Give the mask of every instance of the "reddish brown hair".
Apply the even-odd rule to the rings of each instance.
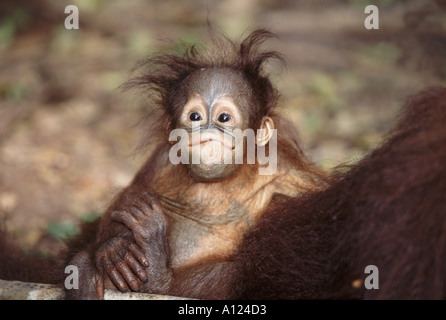
[[[127,82],[123,87],[138,87],[149,91],[153,100],[164,113],[161,117],[164,129],[170,132],[174,127],[171,121],[174,117],[173,106],[177,97],[176,93],[183,80],[194,72],[203,68],[229,68],[239,73],[250,85],[257,101],[258,110],[251,108],[250,112],[251,124],[259,125],[253,121],[262,116],[271,115],[277,104],[279,94],[270,81],[264,71],[264,66],[267,61],[273,58],[283,62],[281,55],[274,51],[261,50],[261,46],[268,38],[275,37],[274,33],[261,29],[253,32],[239,45],[224,36],[211,30],[211,46],[206,50],[200,50],[196,44],[191,45],[181,54],[159,53],[137,63],[133,69],[136,70],[142,67],[148,67],[149,71]]]

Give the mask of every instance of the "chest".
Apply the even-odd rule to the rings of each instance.
[[[162,203],[164,211],[170,218],[170,231],[171,263],[173,267],[176,267],[193,264],[204,259],[226,259],[233,253],[235,248],[239,245],[243,237],[247,230],[253,223],[260,207],[256,207],[247,202],[243,202],[240,197],[229,196],[225,197],[217,196],[212,197],[210,194],[201,194],[198,198],[196,192],[192,198],[186,192],[183,197],[179,197],[175,202],[182,205],[172,206],[172,203],[167,204],[168,200]]]
[[[197,183],[190,185],[171,184],[167,189],[164,184],[156,188],[164,213],[170,217],[170,234],[169,238],[171,251],[171,266],[175,268],[194,264],[207,259],[226,260],[232,255],[241,242],[247,230],[251,227],[267,208],[274,194],[279,194],[292,196],[296,195],[296,188],[286,184],[283,176],[270,176],[262,177],[257,175],[254,179],[242,179],[233,183]]]

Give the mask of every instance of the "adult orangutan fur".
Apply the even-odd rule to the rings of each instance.
[[[323,191],[312,193],[269,208],[258,224],[245,239],[236,256],[235,278],[232,287],[237,298],[272,299],[323,298],[408,299],[446,299],[446,150],[446,89],[438,87],[425,90],[411,97],[403,109],[398,123],[383,146],[372,152],[346,173],[333,177],[330,187]],[[359,279],[363,280],[367,275],[364,268],[369,265],[375,265],[379,271],[379,289],[367,290]]]
[[[384,144],[346,172],[329,177],[322,173],[305,156],[300,147],[297,130],[277,112],[278,94],[264,71],[264,64],[271,58],[281,58],[277,52],[261,50],[260,45],[272,34],[264,30],[252,32],[239,46],[223,37],[213,37],[213,50],[201,52],[192,47],[182,55],[160,53],[141,63],[137,67],[149,66],[150,71],[127,83],[127,87],[139,87],[152,93],[153,101],[163,115],[149,134],[158,136],[159,144],[151,157],[136,175],[132,183],[119,194],[101,219],[95,239],[86,234],[77,239],[75,249],[58,260],[56,270],[48,271],[48,281],[62,282],[64,265],[71,264],[78,266],[81,275],[80,290],[67,290],[68,298],[101,298],[104,287],[203,298],[223,299],[370,298],[445,298],[446,242],[446,168],[446,88],[431,88],[412,97],[404,108],[399,122]],[[258,163],[251,165],[243,164],[223,175],[207,180],[206,176],[194,176],[184,164],[174,167],[167,159],[169,132],[181,125],[183,110],[195,95],[222,90],[224,76],[230,82],[226,96],[231,96],[233,108],[243,115],[242,128],[261,128],[267,120],[278,130],[278,169],[274,176],[262,177],[257,174]],[[0,247],[0,279],[21,279],[14,274],[15,261],[22,259],[10,245]],[[364,270],[370,264],[379,269],[379,289],[366,289],[363,283],[365,276]],[[32,277],[25,275],[22,279],[32,282]],[[60,279],[54,280],[53,273],[60,275]]]

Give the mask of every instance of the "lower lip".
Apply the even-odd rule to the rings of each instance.
[[[224,143],[220,141],[215,139],[216,140],[212,139],[207,139],[209,140],[201,140],[199,144],[202,145],[200,144],[213,143],[219,143],[223,145],[224,147],[232,150],[235,149],[235,146],[229,146]],[[190,147],[194,146],[194,144],[190,143],[189,145]]]

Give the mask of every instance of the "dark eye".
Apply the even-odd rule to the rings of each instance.
[[[228,114],[224,113],[223,113],[219,115],[218,120],[220,122],[228,122],[230,120],[230,116]]]
[[[193,121],[200,121],[201,119],[201,118],[200,114],[196,112],[192,112],[189,117],[190,120]]]

